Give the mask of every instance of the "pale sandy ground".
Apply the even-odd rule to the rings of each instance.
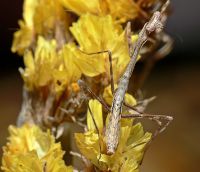
[[[157,95],[158,98],[153,102],[147,110],[149,112],[157,114],[170,114],[174,116],[175,120],[166,131],[153,142],[145,157],[144,162],[141,168],[141,172],[197,172],[200,160],[200,115],[199,111],[200,103],[200,76],[199,78],[200,72],[198,66],[164,66],[161,71],[157,69],[152,72],[143,89],[147,96]],[[10,74],[0,78],[0,148],[5,144],[7,133],[7,126],[10,124],[14,124],[20,108],[21,98],[21,92],[22,82],[18,75],[14,74]],[[147,127],[149,127],[149,121],[144,121]]]

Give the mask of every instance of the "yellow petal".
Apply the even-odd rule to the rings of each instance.
[[[68,84],[69,84],[69,74],[67,70],[63,69],[59,70],[60,69],[54,69],[52,72],[54,86],[55,92],[59,94],[59,93],[63,93],[61,92],[66,89]]]
[[[31,51],[27,51],[24,55],[25,70],[21,69],[20,70],[26,86],[29,90],[33,90],[44,86],[50,86],[50,84],[53,84],[53,91],[58,92],[60,92],[64,90],[68,81],[69,74],[68,74],[66,69],[64,68],[63,59],[57,51],[57,45],[55,40],[46,41],[43,37],[39,37],[37,43],[36,49],[34,55],[33,55]]]
[[[109,161],[110,157],[102,153],[100,154],[99,138],[98,134],[97,134],[93,131],[89,131],[83,134],[81,133],[75,133],[75,138],[77,146],[81,153],[83,155],[89,160],[96,166],[101,170],[105,170],[107,169],[107,165],[106,165]],[[104,145],[101,145],[101,149],[103,146]]]
[[[113,95],[111,89],[111,85],[110,85],[108,86],[105,88],[104,87],[103,97],[107,104],[109,104],[111,107],[113,99]],[[117,87],[116,83],[114,86],[115,90]]]
[[[72,45],[68,44],[64,46],[61,53],[62,53],[63,58],[65,67],[68,73],[68,76],[67,76],[69,83],[76,82],[77,82],[77,81],[81,76],[81,71],[77,66],[75,62],[74,64],[74,58],[76,58],[74,51],[74,47]]]
[[[32,27],[33,27],[33,18],[35,13],[35,9],[38,5],[39,4],[39,0],[25,0],[23,6],[23,17],[25,22],[27,26]]]
[[[62,4],[69,10],[77,14],[78,15],[83,15],[87,13],[90,13],[94,15],[100,16],[111,15],[113,19],[118,21],[119,22],[125,22],[128,20],[136,18],[138,15],[138,11],[141,10],[139,6],[134,1],[130,0],[102,0],[95,0],[87,2],[83,0],[61,0]]]
[[[121,168],[122,171],[127,172],[139,172],[138,166],[139,166],[137,162],[138,161],[136,161],[133,159],[129,159],[127,160],[123,163],[123,164]]]
[[[27,53],[24,58],[24,65],[31,70],[34,70],[35,68],[34,64],[34,60],[31,52],[29,51],[27,51]]]
[[[77,23],[73,23],[73,25],[70,29],[80,46],[80,49],[86,53],[94,53],[108,50],[112,52],[112,58],[114,74],[114,79],[117,83],[118,78],[124,70],[125,67],[129,61],[128,45],[122,29],[120,25],[116,24],[113,20],[111,16],[105,16],[99,17],[94,15],[88,14],[86,14],[81,16]],[[110,66],[108,58],[108,53],[103,53],[99,54],[94,54],[93,57],[95,57],[95,56],[100,59],[103,57],[105,61],[104,66],[106,70],[106,74],[110,75],[109,74]]]
[[[26,26],[24,22],[20,20],[19,22],[20,28],[20,30],[16,31],[14,34],[13,42],[12,44],[11,51],[15,53],[16,52],[17,52],[21,55],[23,55],[24,51],[32,44],[34,37],[33,31],[31,27]]]
[[[68,24],[69,20],[67,17],[67,13],[64,10],[59,1],[60,0],[40,0],[38,5],[36,7],[34,13],[33,20],[34,24],[35,32],[39,34],[53,34],[50,32],[54,32],[54,29],[58,23],[62,23],[63,27],[64,31],[65,30]]]
[[[127,127],[121,127],[120,130],[120,139],[119,137],[120,140],[117,148],[117,152],[123,152],[123,151],[126,146],[127,141],[129,137],[131,131],[131,127],[125,126]]]
[[[95,100],[90,100],[89,102],[89,106],[91,110],[92,114],[94,117],[94,122],[93,120],[92,118],[89,109],[87,112],[87,122],[88,130],[96,131],[97,133],[96,128],[94,123],[95,120],[95,122],[97,127],[100,131],[101,132],[103,128],[103,121],[102,106],[98,101],[94,99]]]
[[[133,137],[130,137],[129,142],[126,144],[129,145],[131,143],[135,142],[141,138],[144,134],[144,131],[142,126],[141,123],[137,123],[136,125],[132,126],[130,135]]]
[[[58,56],[56,52],[56,44],[55,40],[50,41],[46,41],[44,38],[40,37],[39,37],[36,50],[35,53],[35,63],[37,68],[36,69],[35,78],[36,76],[36,82],[35,84],[39,87],[47,85],[52,79],[52,75],[51,73],[58,62]]]
[[[130,94],[126,93],[125,96],[125,100],[126,104],[130,105],[131,106],[135,106],[137,103],[135,98]]]
[[[109,8],[109,12],[111,16],[112,15],[114,19],[118,20],[120,22],[126,22],[128,20],[136,18],[138,16],[138,12],[139,8],[136,3],[132,0],[106,0],[108,4]]]
[[[42,172],[44,164],[41,162],[37,156],[36,152],[32,151],[24,154],[4,154],[2,161],[2,167],[1,167],[3,171],[14,172]]]
[[[103,58],[99,58],[81,53],[74,44],[66,44],[64,48],[63,49],[64,58],[65,62],[65,66],[69,68],[69,67],[72,68],[73,66],[74,70],[70,69],[69,70],[69,72],[77,73],[79,72],[78,78],[73,80],[76,81],[80,78],[80,74],[85,74],[86,76],[93,77],[98,75],[104,72],[105,71],[104,66],[104,60]],[[73,71],[70,71],[71,70]]]
[[[98,164],[97,156],[98,156],[100,148],[99,150],[98,138],[99,140],[98,134],[94,133],[93,131],[89,131],[84,134],[80,133],[75,133],[75,137],[76,143],[80,151],[85,157],[93,162],[93,163]]]
[[[79,15],[89,12],[95,14],[97,14],[101,12],[100,4],[99,0],[94,0],[87,2],[89,1],[81,0],[61,0],[61,3],[68,9],[74,12]]]
[[[131,132],[129,138],[127,142],[127,146],[124,150],[125,152],[125,156],[129,157],[129,159],[133,158],[132,154],[133,155],[134,153],[134,159],[138,161],[139,163],[142,159],[143,155],[146,144],[150,141],[151,137],[151,133],[148,133],[148,132],[144,134],[143,128],[141,124],[139,123],[138,123],[131,128]]]

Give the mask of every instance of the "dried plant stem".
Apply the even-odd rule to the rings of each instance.
[[[21,126],[26,122],[30,123],[34,123],[34,120],[32,116],[33,109],[32,108],[32,101],[30,97],[28,92],[27,91],[25,87],[23,87],[23,89],[22,96],[23,100],[21,108],[21,112],[20,110],[17,121],[17,126]]]

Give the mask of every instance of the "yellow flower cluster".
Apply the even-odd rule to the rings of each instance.
[[[99,131],[99,136],[96,130],[96,128],[89,112],[87,114],[87,123],[88,131],[84,133],[75,133],[75,137],[77,145],[81,153],[89,160],[99,169],[102,171],[111,171],[138,172],[138,168],[143,156],[145,145],[150,141],[151,137],[151,133],[144,133],[142,126],[140,123],[132,126],[133,120],[121,119],[121,131],[120,135],[119,144],[116,151],[113,155],[107,155],[106,150],[104,132],[105,125],[103,124],[103,120],[102,105],[96,100],[90,100],[89,105],[94,116],[95,121]],[[127,94],[126,103],[130,103],[135,101],[133,97]]]
[[[25,84],[27,90],[30,92],[38,91],[40,95],[45,95],[42,98],[52,94],[57,96],[57,98],[62,98],[63,93],[67,92],[72,89],[79,91],[76,81],[83,76],[92,83],[98,77],[100,81],[97,93],[103,93],[103,98],[109,106],[111,105],[113,97],[110,88],[110,65],[107,51],[112,52],[113,78],[114,76],[115,85],[122,74],[130,59],[127,36],[125,32],[125,22],[136,18],[142,12],[138,3],[132,0],[92,0],[88,1],[84,0],[24,0],[23,13],[23,20],[19,20],[20,30],[15,33],[12,47],[12,51],[17,53],[23,55],[25,67],[19,69]],[[95,100],[90,100],[89,105],[92,111],[100,133],[97,133],[94,122],[88,112],[87,115],[87,123],[88,131],[84,133],[75,133],[75,139],[78,147],[82,155],[88,159],[95,167],[102,171],[122,171],[137,172],[144,153],[144,148],[151,138],[151,134],[144,132],[141,124],[132,125],[134,119],[122,119],[121,124],[119,144],[116,151],[113,155],[106,155],[106,149],[104,131],[110,114],[106,114],[107,118],[103,119],[102,105]],[[52,172],[73,171],[72,167],[67,167],[62,159],[64,154],[59,143],[55,143],[54,137],[48,132],[43,132],[36,126],[32,126],[27,124],[19,128],[11,126],[9,129],[10,133],[9,142],[4,148],[4,153],[2,163],[2,170],[11,172],[40,171]],[[137,102],[130,94],[125,94],[125,101],[130,105],[134,106]],[[56,108],[63,105],[60,103],[68,100],[60,100],[57,102],[53,102],[52,107],[55,103]],[[132,44],[137,40],[137,35],[132,35]],[[51,112],[58,113],[58,109],[51,109]],[[51,114],[52,119],[56,114]],[[46,103],[44,98],[42,104]]]
[[[69,85],[78,80],[81,76],[81,74],[85,74],[87,76],[94,76],[99,74],[104,71],[103,60],[100,60],[96,57],[91,57],[83,54],[76,48],[75,44],[71,43],[67,44],[59,51],[56,50],[57,44],[55,40],[47,41],[43,37],[39,37],[37,42],[37,46],[34,55],[31,51],[27,51],[24,56],[24,63],[26,67],[25,70],[20,67],[20,71],[27,87],[30,90],[32,90],[47,86],[50,86],[53,91],[57,93],[63,91]]]
[[[17,128],[11,125],[9,128],[10,137],[8,138],[9,142],[7,144],[3,149],[2,167],[1,167],[3,171],[8,172],[64,172],[72,172],[73,168],[70,166],[66,166],[62,158],[63,158],[64,152],[62,151],[60,143],[55,143],[55,138],[48,132],[43,132],[39,127],[26,124],[20,128]]]
[[[89,12],[89,13],[100,16],[107,15],[111,15],[115,21],[120,22],[120,23],[125,22],[128,20],[133,19],[138,16],[139,8],[139,7],[135,1],[131,0],[92,0],[89,4],[87,1],[83,0],[61,0],[63,5],[68,9],[74,12],[79,15],[82,15]]]
[[[112,1],[108,0],[104,1],[91,1],[90,3],[86,3],[86,1],[69,1],[65,0],[61,1],[53,0],[25,0],[24,5],[23,20],[20,20],[20,25],[21,29],[14,34],[14,39],[12,47],[12,51],[24,55],[25,69],[20,68],[20,72],[29,91],[43,87],[49,87],[55,92],[61,92],[67,89],[68,86],[79,79],[82,74],[91,77],[96,76],[100,74],[104,74],[104,79],[109,80],[109,66],[108,53],[88,55],[86,53],[94,53],[108,50],[112,52],[114,71],[114,76],[116,82],[123,71],[129,60],[128,48],[125,33],[121,25],[116,22],[116,18],[124,19],[117,16],[114,13],[115,6],[119,6],[119,14],[127,19],[130,18],[121,12],[126,11],[132,13],[130,9],[134,10],[130,4],[134,4],[134,2],[121,0],[119,1]],[[69,26],[73,19],[69,17],[69,13],[65,12],[64,7],[77,11],[83,11],[76,13],[82,14],[78,20],[70,28]],[[91,10],[100,7],[104,9],[104,5],[107,12],[97,15],[94,14]],[[69,36],[79,44],[79,48],[76,48],[75,43],[71,43]],[[133,42],[138,38],[135,34],[133,37]]]
[[[101,17],[90,14],[86,14],[81,16],[78,22],[74,23],[70,30],[77,41],[80,47],[80,48],[83,52],[92,53],[104,51],[108,50],[112,52],[112,60],[114,80],[117,81],[120,75],[121,75],[129,61],[130,60],[127,41],[125,34],[125,32],[120,25],[115,22],[110,15],[104,16]],[[104,59],[104,66],[106,73],[106,74],[110,75],[109,74],[110,65],[108,57],[108,53],[103,53],[105,54],[101,54],[91,55],[94,57],[92,58],[96,57],[101,60],[103,56]],[[133,43],[137,38],[137,34],[132,37]]]
[[[17,52],[21,55],[23,55],[24,51],[27,49],[31,49],[34,47],[37,40],[37,36],[39,35],[43,36],[48,39],[54,38],[57,34],[57,26],[61,27],[61,29],[65,32],[63,33],[62,34],[64,40],[65,38],[67,33],[67,29],[69,24],[70,19],[69,18],[65,12],[62,6],[59,2],[58,0],[24,0],[23,11],[23,20],[19,21],[20,28],[21,29],[16,32],[15,31],[14,38],[12,48],[11,47],[12,52]]]

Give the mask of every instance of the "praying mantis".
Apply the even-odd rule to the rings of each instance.
[[[157,32],[163,29],[162,15],[169,3],[169,0],[164,4],[161,11],[156,11],[151,18],[143,27],[139,34],[138,39],[134,45],[132,45],[130,35],[131,31],[130,27],[130,23],[128,23],[126,28],[128,41],[130,60],[129,64],[128,64],[124,73],[119,80],[118,87],[115,91],[114,86],[113,74],[112,61],[112,53],[109,51],[104,51],[93,53],[85,53],[87,54],[91,54],[108,53],[110,64],[111,88],[112,93],[113,95],[113,99],[112,104],[110,109],[105,102],[93,93],[91,89],[87,86],[85,82],[81,80],[78,81],[79,86],[86,92],[91,93],[93,97],[103,104],[106,109],[110,113],[108,125],[107,124],[105,134],[106,140],[107,154],[110,155],[114,154],[117,148],[119,142],[120,128],[120,122],[121,118],[147,118],[154,121],[158,124],[159,128],[155,132],[152,139],[165,130],[166,128],[173,119],[173,116],[157,115],[146,114],[141,112],[134,107],[132,107],[124,102],[124,98],[128,88],[130,78],[134,69],[137,59],[139,53],[142,46],[147,42],[149,35],[153,32]],[[125,106],[130,109],[136,113],[130,114],[122,114],[122,107]],[[162,120],[167,121],[163,124]],[[91,110],[89,110],[92,116]]]

